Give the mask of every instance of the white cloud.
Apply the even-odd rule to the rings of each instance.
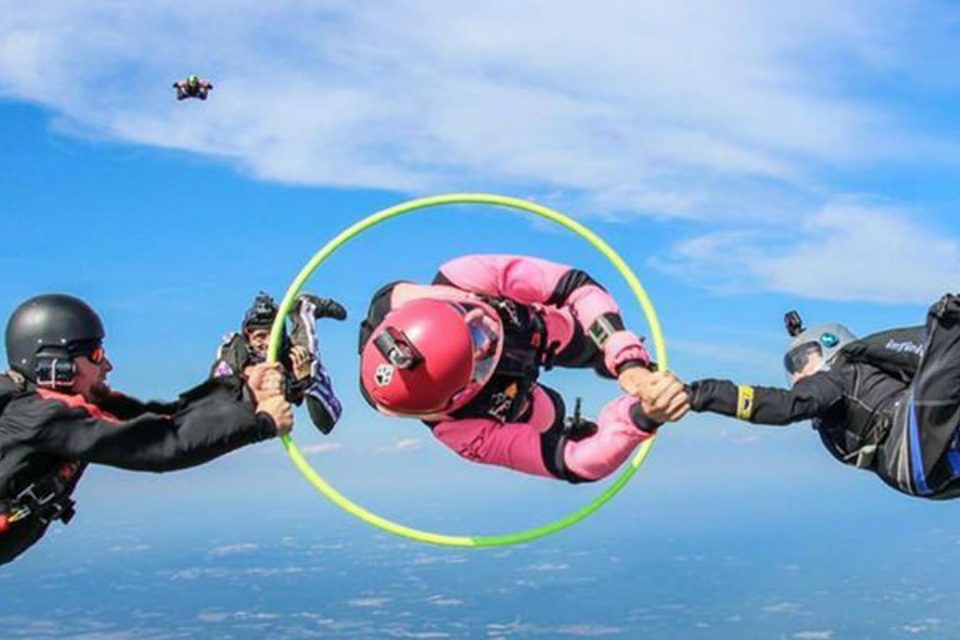
[[[762,611],[766,613],[779,614],[795,614],[802,610],[801,604],[783,601],[782,602],[778,602],[762,607]]]
[[[810,630],[808,631],[803,631],[793,634],[793,637],[798,640],[831,640],[835,633],[831,630]]]
[[[343,444],[336,442],[327,442],[310,445],[300,447],[300,451],[304,454],[309,455],[317,455],[337,451],[343,449]]]
[[[238,544],[233,544],[217,546],[209,552],[210,555],[216,557],[222,557],[234,555],[250,553],[256,551],[260,548],[259,545],[251,543],[240,543]]]
[[[401,452],[419,450],[423,445],[421,440],[414,438],[404,438],[390,445],[377,448],[374,452],[379,454],[386,453],[397,453]]]
[[[551,626],[528,623],[522,623],[519,619],[508,624],[490,623],[486,625],[488,637],[512,637],[516,635],[541,635],[549,637],[555,637],[559,635],[578,637],[600,637],[612,635],[623,635],[626,630],[621,627],[586,623]]]
[[[570,565],[566,563],[544,563],[527,566],[526,569],[530,571],[543,572],[565,571],[569,569]]]
[[[613,635],[621,635],[626,631],[624,628],[604,625],[584,624],[577,624],[575,625],[567,625],[556,627],[555,632],[559,634],[577,637],[599,637]]]
[[[801,219],[790,234],[765,230],[721,232],[702,235],[675,245],[669,257],[654,260],[654,264],[667,272],[700,282],[717,290],[744,293],[767,291],[831,300],[889,303],[929,303],[947,291],[955,290],[960,279],[960,243],[920,223],[902,210],[853,201],[840,201],[828,205],[806,219]]]
[[[448,607],[461,606],[464,604],[463,600],[438,594],[427,598],[427,602],[432,605],[440,607]]]
[[[365,597],[363,598],[355,598],[347,601],[347,606],[358,608],[371,608],[376,609],[385,607],[391,600],[391,598],[375,597]]]
[[[465,564],[469,562],[469,557],[464,555],[454,554],[448,555],[429,556],[419,556],[413,559],[409,564],[421,566],[423,565],[444,564]]]
[[[851,73],[872,77],[894,69],[901,79],[929,67],[928,57],[913,61],[904,48],[934,47],[937,20],[910,20],[910,8],[895,2],[817,1],[787,5],[750,0],[649,3],[609,0],[587,6],[573,1],[438,3],[421,0],[367,4],[329,0],[314,5],[295,1],[175,3],[147,0],[130,5],[103,0],[80,3],[0,1],[0,93],[49,107],[62,131],[192,152],[226,160],[261,178],[293,183],[425,191],[470,185],[560,193],[583,206],[618,212],[646,211],[664,216],[743,216],[737,201],[745,187],[771,183],[809,189],[814,165],[857,165],[896,156],[930,157],[937,144],[914,135],[897,114],[882,110],[844,88]],[[209,74],[217,85],[209,102],[174,102],[170,82],[190,72]]]
[[[132,553],[141,553],[149,551],[153,548],[149,545],[143,544],[133,544],[129,545],[118,545],[112,546],[107,549],[108,552],[129,554]]]
[[[941,620],[938,618],[929,618],[919,622],[902,625],[902,629],[904,632],[916,635],[932,631],[936,631],[940,628]]]

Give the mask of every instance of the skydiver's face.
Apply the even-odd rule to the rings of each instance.
[[[824,361],[822,354],[818,352],[813,352],[808,355],[808,359],[805,365],[801,369],[790,376],[791,383],[794,384],[803,379],[820,371]]]
[[[75,381],[72,390],[90,403],[96,403],[110,396],[111,390],[107,381],[107,375],[113,369],[112,364],[106,356],[102,355],[93,359],[88,355],[74,357],[74,361],[76,373]]]
[[[252,329],[245,332],[248,344],[253,351],[262,357],[266,357],[270,341],[270,329]]]

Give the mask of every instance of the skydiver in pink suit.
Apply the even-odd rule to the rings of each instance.
[[[641,442],[651,437],[662,422],[681,418],[690,408],[681,383],[671,376],[654,378],[643,340],[625,328],[615,300],[582,270],[532,257],[500,255],[470,255],[444,263],[431,286],[395,281],[375,293],[360,335],[361,389],[366,400],[382,414],[419,418],[429,426],[437,439],[466,459],[575,483],[601,479],[615,471]],[[605,405],[595,423],[580,417],[578,406],[569,419],[561,395],[538,382],[539,372],[555,366],[593,369],[604,378],[617,379],[626,392]],[[643,404],[643,397],[658,397],[657,410]]]

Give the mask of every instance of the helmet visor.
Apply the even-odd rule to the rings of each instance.
[[[468,304],[459,305],[463,309],[465,322],[469,333],[474,364],[472,383],[482,385],[488,381],[492,374],[498,359],[499,333],[498,323],[488,316],[485,310],[481,307]]]
[[[787,352],[784,358],[784,367],[792,380],[807,367],[813,357],[816,356],[823,357],[823,352],[819,342],[806,342],[795,347]]]

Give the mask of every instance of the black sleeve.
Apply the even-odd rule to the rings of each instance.
[[[691,408],[698,412],[709,412],[729,416],[759,424],[774,425],[783,425],[814,418],[841,401],[845,393],[842,378],[831,372],[821,372],[801,380],[790,390],[777,388],[737,385],[728,380],[706,379],[693,382],[690,386],[691,394]]]
[[[362,353],[363,349],[373,332],[391,309],[391,303],[390,301],[393,290],[397,285],[406,281],[395,281],[384,286],[375,293],[371,301],[366,318],[361,322],[358,343],[358,353]]]
[[[545,303],[556,306],[562,306],[573,292],[582,287],[590,285],[595,286],[603,290],[606,290],[587,273],[578,269],[569,269],[560,279],[550,297]]]
[[[135,418],[119,422],[91,415],[87,409],[67,407],[57,401],[43,401],[41,409],[47,413],[37,436],[39,449],[63,458],[133,470],[154,471],[170,471],[199,465],[243,446],[267,439],[276,434],[276,426],[267,414],[255,414],[251,402],[244,398],[244,385],[237,377],[219,380],[211,380],[181,395],[176,412],[171,415],[145,413]]]
[[[598,376],[609,379],[615,379],[619,374],[628,369],[639,366],[646,366],[642,361],[628,361],[619,366],[615,376],[607,370],[604,352],[587,333],[585,328],[578,321],[574,326],[573,334],[570,341],[563,351],[557,353],[554,363],[558,366],[569,368],[585,368],[592,367]],[[625,329],[623,322],[619,314],[611,313],[605,313],[602,317],[614,331],[620,331]]]
[[[599,376],[613,380],[626,369],[639,366],[646,366],[646,363],[639,361],[629,361],[622,364],[614,375],[607,370],[603,350],[597,345],[596,340],[604,341],[609,336],[608,332],[623,331],[625,326],[620,314],[609,312],[604,314],[590,327],[582,326],[578,320],[575,327],[573,338],[564,351],[557,355],[556,362],[559,366],[578,368],[591,366]],[[547,303],[556,306],[562,306],[575,291],[586,286],[593,286],[605,291],[604,287],[587,273],[578,269],[570,269],[559,280]]]
[[[222,365],[226,365],[230,371],[228,375],[242,375],[244,368],[251,362],[251,356],[249,347],[243,336],[238,333],[234,333],[221,346],[218,351],[217,358],[210,368],[210,377],[223,377],[222,369]]]
[[[108,413],[122,420],[130,420],[147,413],[170,416],[178,410],[180,405],[179,401],[170,402],[152,401],[145,402],[119,393],[115,393],[105,400],[98,402],[98,406]]]
[[[604,291],[606,289],[584,271],[577,269],[569,269],[559,280],[556,286],[545,304],[556,306],[560,306],[564,304],[572,293],[583,286],[594,286]],[[437,272],[432,282],[433,285],[442,285],[462,288],[445,275],[442,270]]]

